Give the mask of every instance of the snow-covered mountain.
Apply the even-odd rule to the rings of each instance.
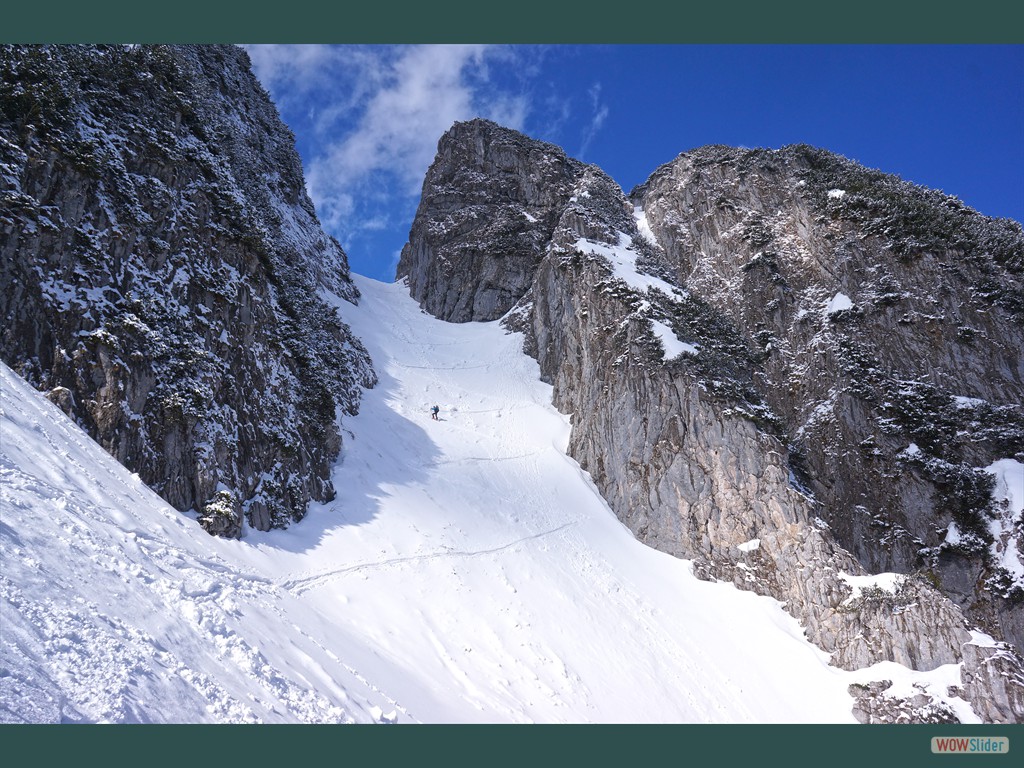
[[[239,49],[228,46],[6,46],[0,49],[0,256],[3,376],[0,440],[0,711],[8,722],[935,722],[1024,722],[1023,616],[1024,437],[1021,308],[1024,236],[1018,223],[986,219],[953,200],[802,145],[775,151],[706,147],[678,156],[627,196],[607,175],[552,146],[481,119],[455,125],[440,141],[393,285],[349,275],[345,253],[322,231],[304,189],[293,139]]]
[[[587,471],[616,514],[642,542],[694,562],[696,573],[779,599],[838,666],[857,670],[887,659],[921,670],[963,661],[970,669],[964,695],[991,720],[1024,718],[1024,556],[1024,520],[1015,499],[1024,494],[1024,325],[1024,234],[1018,222],[985,218],[956,200],[807,146],[758,151],[709,146],[680,155],[627,196],[602,170],[569,158],[557,147],[480,119],[455,124],[441,139],[398,270],[425,311],[452,322],[497,319],[522,332],[559,409],[573,417],[568,451]],[[895,592],[853,594],[843,574],[903,573]],[[975,626],[1015,646],[993,652],[970,641]],[[889,718],[868,690],[863,703],[872,720]]]
[[[345,420],[346,449],[331,473],[339,495],[284,531],[249,531],[240,541],[211,537],[112,459],[64,414],[4,366],[0,455],[2,523],[0,720],[7,722],[786,723],[854,723],[849,687],[882,678],[894,681],[890,694],[911,695],[921,690],[944,701],[962,722],[980,722],[965,702],[945,693],[962,682],[957,664],[918,674],[891,662],[855,672],[837,669],[774,599],[694,577],[691,563],[644,546],[617,520],[587,474],[565,453],[570,421],[551,405],[551,387],[539,381],[537,363],[521,352],[522,335],[507,333],[498,322],[453,325],[424,315],[402,286],[355,278],[363,299],[345,315],[376,361],[381,384],[366,393],[359,415]],[[849,577],[852,589],[890,589],[896,576]],[[427,410],[440,405],[438,422]]]

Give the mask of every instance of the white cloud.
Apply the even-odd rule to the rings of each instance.
[[[329,45],[289,45],[250,45],[242,46],[248,53],[255,73],[263,85],[274,94],[278,102],[297,91],[307,91],[317,85],[319,75],[329,70],[337,52]]]
[[[337,234],[361,229],[371,221],[380,222],[380,213],[358,213],[363,201],[380,192],[402,196],[418,196],[426,170],[435,157],[438,140],[454,122],[481,116],[520,130],[530,109],[526,98],[508,86],[494,83],[487,65],[492,61],[506,64],[517,55],[509,46],[466,45],[354,46],[287,45],[283,46],[247,46],[255,71],[281,108],[303,105],[319,144],[307,159],[307,187],[325,226]]]
[[[339,182],[349,184],[379,170],[389,171],[406,185],[418,185],[435,154],[437,140],[454,121],[473,116],[473,94],[464,79],[463,69],[478,65],[483,53],[483,46],[421,46],[406,50],[402,56],[390,64],[390,75],[384,85],[371,96],[355,129],[330,146],[311,169],[311,189],[331,190]]]
[[[250,56],[255,74],[261,82],[273,95],[279,107],[290,107],[314,96],[318,103],[328,94],[330,100],[322,104],[332,110],[353,108],[379,85],[379,79],[383,71],[380,65],[381,59],[390,55],[391,47],[347,46],[311,44],[242,45]]]

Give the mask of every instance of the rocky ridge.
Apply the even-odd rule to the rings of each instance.
[[[309,501],[333,498],[329,469],[341,447],[337,416],[356,413],[361,389],[376,380],[368,355],[322,294],[326,291],[352,303],[358,299],[341,246],[323,233],[305,189],[294,139],[251,71],[247,53],[235,46],[2,46],[0,56],[0,275],[6,287],[0,297],[2,359],[78,421],[101,445],[178,509],[192,511],[211,534],[240,536],[246,523],[260,530],[283,527],[304,515]]]
[[[600,169],[570,159],[559,149],[482,120],[458,123],[441,139],[397,273],[426,310],[448,321],[498,320],[523,333],[560,410],[573,415],[569,452],[590,474],[616,514],[645,544],[693,561],[696,573],[779,599],[839,667],[856,669],[891,660],[919,670],[961,664],[962,695],[987,722],[1024,720],[1024,665],[1014,644],[1020,644],[1019,574],[999,566],[1020,555],[1021,524],[996,505],[989,465],[998,460],[1021,461],[1020,360],[1013,353],[1020,309],[1021,233],[1019,223],[987,220],[948,197],[924,191],[811,147],[773,151],[703,147],[661,168],[628,198]],[[952,716],[933,707],[925,692],[915,700],[891,701],[883,682],[856,693],[861,720],[936,722]]]
[[[780,421],[790,457],[837,540],[869,570],[917,573],[936,584],[981,626],[1024,650],[1024,571],[1020,567],[1024,527],[993,499],[996,462],[1024,461],[1024,287],[1024,239],[1019,222],[986,219],[950,196],[904,182],[807,146],[769,152],[708,147],[682,156],[659,170],[631,196],[663,248],[657,252],[672,276],[723,314],[742,335],[758,366],[751,384]]]

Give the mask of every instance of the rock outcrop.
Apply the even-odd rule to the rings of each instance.
[[[397,276],[407,280],[411,293],[431,315],[454,322],[496,320],[506,313],[528,289],[563,209],[569,203],[579,177],[585,170],[585,165],[568,157],[555,146],[535,141],[514,132],[494,132],[486,121],[456,123],[447,140],[439,144],[437,160],[431,165],[424,182],[420,206],[398,264]]]
[[[0,51],[0,253],[1,359],[67,411],[103,446],[178,509],[191,511],[212,534],[240,536],[244,522],[263,531],[303,517],[309,501],[333,497],[329,468],[340,450],[339,415],[356,413],[361,389],[376,380],[367,354],[322,293],[357,301],[344,252],[321,228],[305,189],[294,138],[252,73],[246,52],[234,46],[3,46]]]
[[[987,219],[957,203],[807,146],[760,152],[704,147],[660,169],[628,199],[604,172],[566,157],[560,149],[481,120],[457,124],[442,138],[398,272],[425,310],[450,321],[497,319],[523,334],[559,409],[573,416],[569,452],[587,470],[615,513],[642,542],[693,562],[696,573],[774,597],[802,622],[809,637],[846,670],[891,660],[917,670],[961,663],[964,698],[993,723],[1024,720],[1022,662],[1012,645],[979,640],[978,626],[998,639],[1019,644],[1020,584],[998,564],[1019,555],[1020,525],[997,508],[988,467],[997,460],[1021,460],[1020,331],[1021,226]],[[950,714],[924,699],[879,705],[877,685],[858,698],[862,719],[935,721]],[[981,543],[962,546],[969,533]]]

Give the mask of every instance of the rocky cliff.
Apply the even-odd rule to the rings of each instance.
[[[0,49],[0,312],[3,322],[0,352],[4,361],[58,403],[103,446],[178,509],[192,511],[212,534],[240,536],[244,522],[263,531],[303,517],[308,502],[333,497],[329,469],[341,446],[337,416],[357,412],[360,388],[375,383],[369,358],[323,293],[357,301],[344,252],[321,228],[307,194],[293,137],[251,72],[246,53],[233,46],[5,46]]]
[[[397,267],[398,277],[406,279],[412,294],[430,314],[454,322],[493,320],[502,316],[527,292],[564,208],[570,203],[579,179],[587,168],[552,145],[534,141],[512,131],[490,131],[487,124],[478,122],[456,125],[449,140],[439,143],[438,155],[425,177],[420,207]]]
[[[1024,239],[1019,222],[986,219],[950,196],[896,179],[810,147],[791,147],[774,153],[709,147],[681,156],[660,169],[630,196],[661,245],[659,264],[728,319],[757,360],[753,387],[780,421],[790,459],[837,540],[869,570],[921,574],[958,603],[982,627],[1024,649],[1024,529],[994,493],[1002,463],[1024,461]]]
[[[567,158],[561,150],[482,120],[456,124],[441,140],[397,273],[425,309],[450,321],[498,320],[524,335],[559,408],[573,416],[569,452],[590,474],[614,511],[642,542],[693,562],[697,573],[777,598],[803,623],[809,637],[846,669],[892,660],[919,670],[960,663],[963,697],[989,722],[1024,720],[1024,666],[1021,661],[1021,523],[999,499],[996,468],[1024,460],[1021,384],[1022,236],[1019,223],[986,219],[954,200],[808,147],[747,151],[713,146],[687,153],[660,169],[628,197],[599,169]],[[883,681],[856,693],[862,721],[954,720],[923,696],[896,701]]]

